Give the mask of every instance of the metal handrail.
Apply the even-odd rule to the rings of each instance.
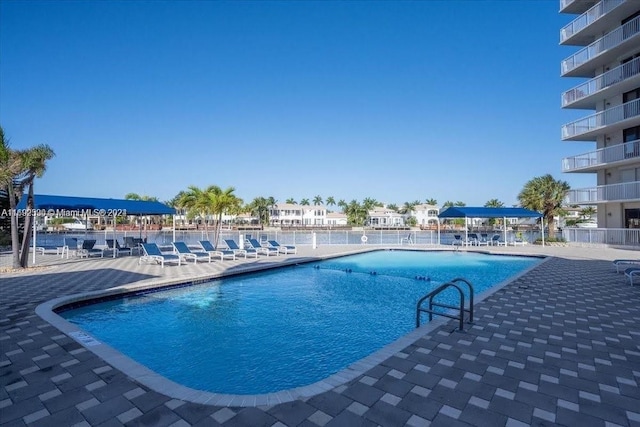
[[[463,278],[456,278],[443,284],[434,290],[428,293],[419,300],[416,305],[416,328],[420,327],[420,313],[423,312],[429,313],[429,321],[433,320],[433,314],[435,314],[454,319],[458,319],[460,331],[464,330],[464,314],[465,312],[469,313],[469,323],[473,323],[473,307],[474,291],[473,287],[469,281]],[[457,289],[460,295],[460,303],[458,307],[445,304],[437,303],[433,301],[434,297],[450,287]],[[465,309],[465,298],[464,293],[457,282],[463,282],[468,285],[470,293],[470,302],[469,309]],[[433,309],[435,307],[447,308],[459,310],[459,315],[455,315],[447,313],[438,312]],[[422,308],[421,305],[426,299],[429,299],[429,308]]]

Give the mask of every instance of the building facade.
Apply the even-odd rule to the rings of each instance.
[[[565,202],[569,205],[597,205],[597,223],[599,228],[640,228],[640,0],[560,0],[560,13],[572,15],[572,20],[560,30],[560,45],[575,46],[576,51],[561,62],[561,74],[572,87],[561,95],[562,109],[581,109],[586,115],[562,126],[561,137],[564,142],[585,141],[596,143],[591,151],[563,159],[562,170],[567,173],[587,173],[596,175],[596,186],[591,188],[571,189]]]

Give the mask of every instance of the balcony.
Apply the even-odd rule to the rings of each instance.
[[[605,133],[610,133],[614,131],[640,124],[640,99],[637,99],[605,110],[567,124],[562,127],[562,140],[583,141],[592,141],[599,135]]]
[[[575,14],[582,13],[591,7],[597,1],[587,0],[560,0],[560,13],[568,13]]]
[[[593,77],[595,69],[605,65],[617,59],[624,49],[626,44],[640,34],[640,16],[639,16],[619,27],[562,61],[561,66],[561,74],[565,77]]]
[[[607,98],[611,93],[616,94],[622,93],[632,89],[640,85],[640,57],[612,69],[567,91],[562,94],[562,108],[575,108],[596,109],[596,102]]]
[[[562,164],[562,172],[566,173],[575,172],[594,172],[606,166],[618,166],[621,164],[638,162],[640,159],[640,140],[635,140],[623,144],[619,144],[594,151],[563,159]]]
[[[589,34],[580,35],[580,32],[597,21],[601,18],[608,14],[622,4],[627,0],[602,0],[561,29],[560,36],[560,43],[565,44],[584,45],[595,39],[594,34],[602,33],[607,27],[611,27],[611,20],[607,19],[602,25],[593,27],[589,30]],[[621,21],[618,15],[616,20]]]
[[[640,201],[640,180],[635,182],[607,185],[590,188],[578,189],[569,191],[565,200],[566,204],[590,204],[610,202],[625,202]]]

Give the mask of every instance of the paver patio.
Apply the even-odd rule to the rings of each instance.
[[[612,249],[519,247],[490,249],[501,252],[531,252],[554,256],[477,304],[475,324],[463,332],[457,332],[455,320],[434,328],[426,328],[422,337],[348,383],[309,398],[269,406],[245,407],[203,405],[171,398],[134,381],[80,344],[37,316],[35,307],[55,297],[119,286],[144,284],[167,278],[187,279],[229,269],[280,262],[292,256],[165,267],[137,264],[137,257],[61,261],[54,255],[39,256],[38,262],[51,267],[26,273],[0,274],[0,426],[273,426],[435,425],[520,426],[529,425],[640,426],[640,286],[630,286],[624,275],[616,273],[610,261],[615,258],[637,258],[636,252]],[[326,246],[315,250],[303,247],[295,257],[322,256],[354,248]]]

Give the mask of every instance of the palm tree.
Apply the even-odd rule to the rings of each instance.
[[[493,207],[495,208],[504,207],[504,203],[494,198],[495,199],[491,199],[484,204],[484,207]]]
[[[580,212],[579,212],[583,220],[584,219],[589,219],[598,211],[592,206],[588,206],[580,210]]]
[[[215,185],[211,185],[204,190],[194,186],[189,186],[187,191],[183,192],[177,203],[177,207],[186,209],[188,218],[200,218],[204,220],[206,237],[209,241],[208,226],[210,216],[214,216],[214,234],[213,243],[216,248],[220,233],[222,222],[221,220],[224,213],[236,213],[242,204],[242,200],[238,198],[233,194],[235,190],[232,186],[224,190]]]
[[[317,206],[322,204],[323,203],[323,199],[320,195],[316,195],[313,200],[313,204]]]
[[[306,206],[310,205],[309,199],[303,198],[300,202],[301,205]]]
[[[349,224],[354,225],[364,225],[366,218],[368,210],[356,200],[354,199],[345,206],[344,212],[347,216],[347,220]]]
[[[326,200],[326,204],[329,206],[333,206],[336,205],[336,202],[333,196],[328,196]]]
[[[34,180],[43,176],[46,169],[46,162],[56,155],[53,151],[47,144],[41,144],[37,146],[23,151],[22,154],[23,167],[26,173],[24,181],[24,185],[28,187],[27,202],[26,206],[28,210],[33,210],[34,206]],[[20,266],[25,269],[28,265],[28,257],[30,241],[32,235],[30,231],[34,220],[32,215],[27,215],[25,219],[24,232],[20,257]]]
[[[35,178],[41,177],[46,169],[46,162],[55,155],[53,150],[44,144],[25,150],[11,150],[9,140],[5,138],[3,129],[0,125],[0,191],[5,191],[9,199],[12,249],[12,268],[26,268],[28,250],[23,249],[24,259],[24,265],[21,261],[19,239],[18,219],[16,207],[22,196],[25,187],[29,188],[28,193],[27,208],[33,209],[33,185]],[[33,219],[27,215],[27,226],[24,230],[23,242],[27,239],[27,249],[29,244],[28,237],[30,233],[30,224]]]
[[[346,213],[346,209],[348,205],[344,199],[340,199],[337,203],[337,207],[338,205],[342,210],[343,213]]]
[[[366,198],[363,201],[362,206],[367,212],[377,206],[382,206],[383,204],[372,198]]]
[[[425,202],[426,204],[434,206],[437,206],[438,203],[436,199],[432,198],[428,198],[430,199],[426,199]]]
[[[385,207],[388,207],[386,208],[395,212],[398,212],[399,210],[398,206],[394,204],[390,204]]]
[[[296,200],[293,198],[289,198],[287,199],[286,199],[285,203],[290,204],[297,204]]]
[[[556,180],[549,174],[546,175],[534,178],[527,182],[519,194],[518,197],[522,207],[540,212],[547,223],[549,228],[549,238],[555,238],[555,217],[561,213],[562,209],[562,203],[571,187],[567,182],[560,180]]]
[[[20,268],[18,218],[16,214],[16,207],[23,190],[20,179],[22,174],[22,164],[19,153],[11,149],[9,143],[9,139],[5,139],[3,130],[0,126],[0,189],[6,192],[9,198],[10,218],[10,228],[12,248],[12,264],[13,268]]]
[[[258,216],[259,220],[262,225],[269,226],[269,208],[273,206],[276,203],[272,203],[273,198],[268,199],[263,197],[257,197],[247,206],[253,215]]]
[[[207,193],[207,189],[201,189],[196,186],[189,186],[187,190],[184,192],[177,202],[177,207],[186,210],[188,219],[199,218],[204,221],[205,227],[205,234],[208,240],[209,239],[208,230],[208,215],[212,213],[212,210],[209,196]]]
[[[127,200],[149,201],[153,201],[155,202],[159,201],[157,197],[142,195],[142,196],[136,193],[127,193],[124,198]]]
[[[207,190],[211,205],[211,211],[215,218],[214,238],[213,239],[215,249],[218,243],[222,225],[222,215],[226,213],[229,214],[236,214],[240,213],[243,204],[243,200],[234,195],[235,188],[229,187],[223,191],[219,186],[211,185]],[[268,219],[268,210],[267,212],[267,221]]]

